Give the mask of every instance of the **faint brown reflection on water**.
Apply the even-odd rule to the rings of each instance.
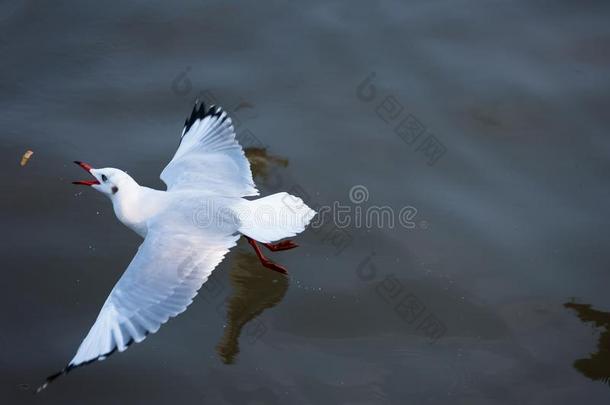
[[[272,308],[282,300],[288,288],[289,283],[288,278],[278,273],[262,267],[255,254],[239,251],[229,275],[231,285],[233,290],[227,302],[227,324],[224,334],[216,348],[224,364],[231,364],[235,362],[235,357],[239,352],[239,342],[244,326],[249,325],[245,328],[246,334],[246,341],[251,344],[255,344],[258,339],[267,331],[267,326],[256,318],[267,309]]]
[[[591,354],[588,358],[578,359],[573,364],[576,369],[589,378],[596,381],[601,381],[610,385],[610,313],[593,309],[590,304],[581,304],[573,302],[567,302],[564,306],[575,310],[580,320],[584,322],[592,322],[595,327],[604,329],[600,333],[596,352]]]
[[[268,178],[271,170],[280,167],[284,168],[288,166],[288,159],[278,156],[269,154],[265,148],[249,147],[245,149],[245,153],[251,165],[251,169],[254,177],[258,180],[265,182]]]
[[[288,288],[289,282],[288,278],[278,273],[264,268],[254,253],[239,250],[229,275],[231,285],[233,290],[227,302],[227,325],[217,348],[218,353],[225,364],[233,364],[239,351],[240,335],[245,335],[241,340],[253,345],[267,330],[267,326],[256,318],[265,310],[274,306],[282,300]],[[253,147],[247,147],[244,152],[250,163],[253,176],[259,185],[265,185],[269,178],[270,173],[274,170],[286,168],[288,164],[288,159],[268,153],[265,148]]]

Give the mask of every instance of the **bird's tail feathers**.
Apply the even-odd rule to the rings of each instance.
[[[289,194],[285,192],[281,192],[269,196],[250,201],[244,200],[234,208],[239,217],[240,225],[239,232],[257,241],[264,243],[268,243],[292,236],[302,232],[316,214],[316,212],[308,207],[301,198]]]

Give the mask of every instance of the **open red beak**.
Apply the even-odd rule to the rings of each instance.
[[[100,184],[99,181],[95,180],[84,180],[80,181],[74,181],[71,183],[78,185],[82,185],[91,186],[96,184]],[[90,173],[92,169],[92,168],[89,164],[82,162],[78,161],[74,161],[74,163],[78,165],[85,170]]]

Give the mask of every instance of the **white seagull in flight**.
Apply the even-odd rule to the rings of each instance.
[[[196,102],[191,116],[186,120],[179,146],[173,158],[160,175],[167,187],[166,192],[141,186],[125,172],[114,168],[96,169],[85,163],[75,162],[92,175],[94,180],[73,182],[92,187],[111,199],[117,219],[144,238],[135,256],[108,296],[95,322],[72,359],[63,370],[49,377],[37,391],[41,391],[53,380],[77,367],[106,358],[115,351],[123,351],[133,342],[141,342],[148,334],[155,333],[168,319],[184,312],[211,273],[242,235],[247,238],[264,267],[286,274],[286,269],[263,256],[257,241],[273,251],[290,249],[298,245],[289,240],[277,243],[271,243],[301,233],[316,214],[301,199],[284,192],[253,200],[243,198],[259,195],[251,174],[250,166],[241,147],[237,141],[231,119],[220,107],[212,106],[206,110],[204,104]]]

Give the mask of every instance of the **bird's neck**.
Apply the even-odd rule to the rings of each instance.
[[[163,207],[162,203],[163,199],[161,194],[165,194],[165,192],[151,189],[147,187],[142,187],[133,180],[133,183],[123,184],[118,192],[112,197],[113,206],[116,217],[125,225],[143,237],[145,237],[147,232],[147,222],[152,217]]]

